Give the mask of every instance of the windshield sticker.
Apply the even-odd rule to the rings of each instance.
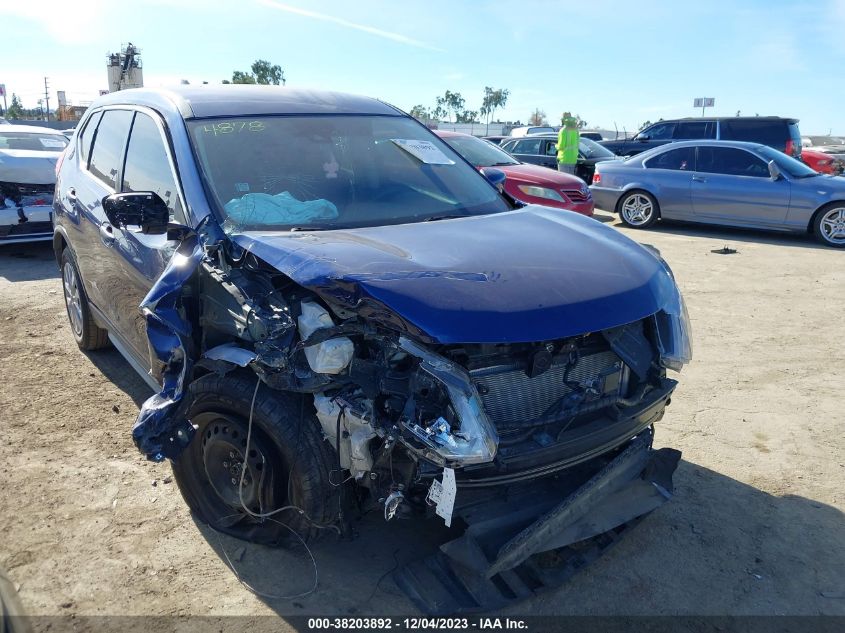
[[[53,148],[64,149],[65,145],[64,141],[59,139],[41,138],[39,139],[43,148]]]
[[[439,148],[429,141],[419,140],[397,139],[391,139],[392,142],[425,164],[451,165],[456,163],[447,157]]]

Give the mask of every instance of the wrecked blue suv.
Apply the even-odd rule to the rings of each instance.
[[[666,370],[678,371],[691,357],[688,317],[673,275],[660,256],[594,220],[556,209],[519,204],[494,185],[501,173],[481,174],[417,121],[383,102],[361,97],[269,87],[225,86],[162,91],[128,90],[102,97],[89,108],[59,166],[54,201],[55,245],[72,332],[83,351],[113,344],[156,392],[143,405],[131,434],[139,450],[153,461],[171,460],[176,481],[188,505],[200,519],[228,534],[262,543],[281,543],[294,535],[307,540],[330,531],[349,534],[350,521],[371,508],[393,517],[439,520],[466,530],[434,555],[397,570],[396,581],[423,610],[442,613],[493,608],[560,582],[608,547],[627,527],[670,497],[678,451],[652,448],[653,425],[660,420],[676,386]]]

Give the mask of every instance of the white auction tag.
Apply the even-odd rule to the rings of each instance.
[[[436,509],[436,514],[443,518],[447,527],[451,527],[451,522],[452,514],[456,497],[456,482],[454,469],[448,467],[443,469],[442,483],[439,490]]]
[[[453,165],[455,162],[448,158],[439,148],[429,141],[419,140],[397,139],[391,139],[392,142],[425,164]]]
[[[53,148],[62,149],[66,146],[65,142],[59,139],[39,138],[40,141],[43,147],[48,148]]]

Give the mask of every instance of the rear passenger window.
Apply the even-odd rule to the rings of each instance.
[[[701,121],[691,121],[689,122],[679,122],[674,138],[682,140],[692,140],[710,138],[714,138],[713,122]]]
[[[789,132],[785,121],[759,120],[753,120],[727,121],[721,121],[721,138],[726,139],[761,143],[779,149],[783,148],[789,138]]]
[[[81,134],[79,142],[80,152],[80,161],[86,169],[88,165],[88,159],[90,154],[91,144],[98,124],[102,114],[100,111],[92,115]]]
[[[699,147],[696,171],[735,176],[769,177],[768,166],[764,161],[747,151],[738,148],[716,147]]]
[[[136,114],[130,135],[123,176],[123,192],[155,192],[166,202],[172,219],[182,216],[182,209],[177,190],[176,182],[172,173],[165,144],[156,124],[150,116],[140,112]]]
[[[530,140],[523,140],[516,143],[513,152],[521,154],[536,155],[540,155],[540,147],[541,139],[532,139]]]
[[[132,118],[134,112],[127,110],[108,110],[103,113],[97,132],[92,151],[89,169],[92,174],[113,189],[117,189],[117,179],[123,156],[123,151]]]
[[[695,147],[685,147],[664,152],[648,160],[644,163],[645,167],[651,169],[661,169],[676,170],[693,171]]]

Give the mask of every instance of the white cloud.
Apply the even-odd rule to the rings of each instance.
[[[287,5],[273,0],[258,0],[260,4],[282,11],[318,20],[332,23],[343,27],[360,31],[406,45],[444,53],[444,50],[424,42],[393,32],[387,31],[366,25],[356,23],[334,16]]]
[[[63,0],[41,0],[37,2],[24,2],[4,3],[0,10],[0,16],[12,16],[35,22],[45,30],[50,37],[64,44],[79,43],[80,33],[95,32],[102,27],[104,13],[109,4],[104,0],[75,0],[72,6]]]

